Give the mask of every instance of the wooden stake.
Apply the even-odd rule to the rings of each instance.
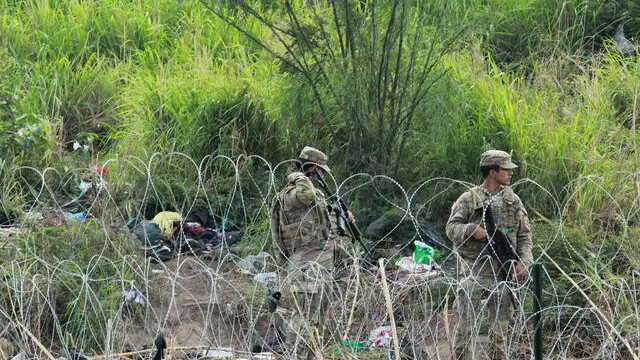
[[[344,332],[343,340],[347,339],[350,329],[352,325],[356,306],[358,298],[359,289],[360,275],[360,269],[357,263],[356,259],[354,262],[356,274],[355,285],[355,291],[353,300],[347,324],[345,334]]]
[[[56,359],[43,345],[29,330],[29,329],[20,322],[16,322],[16,323],[31,339],[44,354],[51,360],[56,360]]]
[[[389,289],[386,280],[386,276],[384,262],[385,258],[379,258],[379,267],[381,275],[383,290],[387,307],[388,316],[389,316],[392,333],[392,339],[393,341],[395,358],[399,360],[401,358],[400,355],[399,343],[393,310]]]
[[[447,294],[445,297],[445,302],[443,314],[443,319],[445,328],[445,332],[447,340],[447,344],[451,355],[451,359],[456,360],[454,357],[454,353],[455,353],[452,339],[450,331],[449,314],[448,306],[449,304],[449,297]]]

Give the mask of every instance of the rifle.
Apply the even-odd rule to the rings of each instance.
[[[512,247],[507,235],[503,229],[497,227],[495,221],[490,204],[485,207],[483,217],[488,236],[488,246],[484,249],[489,249],[493,258],[497,260],[500,266],[500,271],[505,280],[510,280],[509,265],[511,261],[519,262],[519,257]]]
[[[334,199],[329,206],[329,210],[336,215],[338,227],[338,234],[342,236],[348,236],[352,238],[352,240],[356,241],[360,244],[367,255],[371,254],[367,246],[363,243],[361,231],[360,230],[355,222],[348,222],[346,215],[348,208],[344,201],[337,193],[333,194],[329,191],[327,183],[319,173],[314,174],[316,180],[327,195],[328,198],[332,198]]]

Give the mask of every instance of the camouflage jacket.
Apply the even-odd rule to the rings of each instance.
[[[297,176],[295,184],[286,186],[274,199],[271,214],[271,230],[273,238],[273,251],[279,263],[283,264],[294,257],[304,257],[303,254],[309,254],[310,258],[312,253],[325,250],[330,234],[330,227],[325,196],[319,189],[315,188],[312,182],[302,173],[292,174]]]
[[[482,224],[482,218],[483,206],[490,202],[497,227],[503,229],[509,238],[512,247],[516,252],[525,266],[529,266],[533,263],[532,248],[532,235],[526,210],[520,198],[515,194],[511,188],[507,188],[492,197],[485,189],[479,186],[475,186],[460,196],[453,205],[450,216],[446,225],[446,234],[453,243],[456,250],[461,258],[469,262],[474,262],[487,244],[487,241],[478,241],[473,236],[476,228]]]

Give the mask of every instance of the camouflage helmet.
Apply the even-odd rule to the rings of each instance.
[[[315,165],[317,165],[329,173],[331,171],[327,165],[328,157],[322,152],[314,148],[307,146],[305,146],[300,153],[299,158],[303,163],[312,163]]]
[[[483,153],[480,160],[480,166],[498,166],[503,169],[514,169],[519,167],[511,161],[511,155],[505,151],[495,150],[490,150]]]

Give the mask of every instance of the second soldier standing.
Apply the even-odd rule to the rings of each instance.
[[[458,271],[460,282],[456,298],[456,311],[459,318],[458,331],[455,340],[455,350],[458,360],[482,358],[482,350],[476,348],[474,331],[478,331],[485,319],[490,321],[488,349],[489,359],[507,359],[507,340],[513,313],[512,303],[508,284],[512,279],[503,278],[499,269],[503,266],[510,267],[512,277],[522,282],[528,275],[528,267],[533,263],[532,248],[532,235],[526,210],[521,200],[510,187],[513,171],[517,166],[511,160],[510,154],[499,150],[490,150],[483,153],[480,160],[480,170],[484,179],[480,185],[473,187],[461,195],[453,205],[446,227],[447,235],[454,245],[454,249],[459,258]],[[486,251],[489,238],[493,234],[488,234],[485,217],[488,205],[492,208],[496,226],[504,230],[510,246],[517,254],[518,260],[510,264],[501,264]]]

